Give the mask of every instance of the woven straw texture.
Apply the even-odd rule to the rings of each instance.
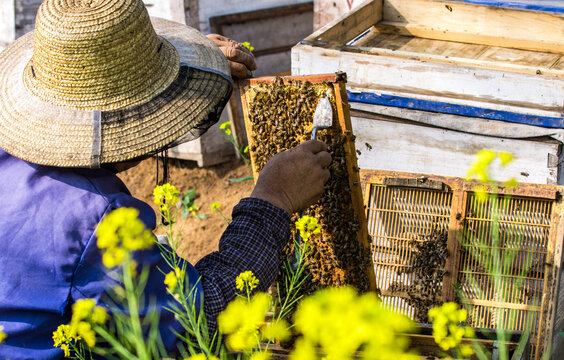
[[[189,140],[198,136],[216,121],[232,90],[232,84],[226,59],[216,46],[199,32],[180,24],[160,19],[152,19],[153,28],[141,2],[132,0],[92,1],[89,12],[81,8],[76,13],[60,10],[63,6],[82,5],[86,2],[46,0],[41,7],[42,25],[38,24],[35,31],[18,39],[0,54],[0,147],[15,156],[31,162],[47,165],[74,167],[92,167],[92,149],[95,142],[92,110],[102,110],[100,163],[110,163],[133,159],[167,147],[178,139]],[[55,20],[64,13],[64,24],[74,24],[66,30]],[[92,31],[95,40],[85,38],[86,30]],[[76,38],[78,45],[59,45]],[[89,52],[88,41],[94,42],[93,50]],[[106,35],[105,40],[99,39],[100,31]],[[124,52],[113,52],[114,46]]]

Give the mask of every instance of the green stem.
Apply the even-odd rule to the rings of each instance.
[[[124,270],[124,284],[126,292],[127,303],[128,303],[129,316],[132,328],[135,335],[135,346],[137,353],[141,359],[149,359],[148,355],[145,348],[143,334],[140,320],[137,295],[135,291],[130,269],[130,263],[129,261],[125,263]]]

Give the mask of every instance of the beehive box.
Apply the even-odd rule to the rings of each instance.
[[[490,2],[504,7],[483,5],[488,1],[371,0],[363,3],[305,39],[292,49],[292,75],[298,75],[345,71],[348,77],[347,86],[353,129],[358,136],[356,146],[363,153],[357,158],[360,168],[434,174],[463,177],[475,154],[481,147],[514,153],[516,160],[502,176],[516,173],[520,182],[547,184],[564,184],[563,156],[560,150],[563,139],[564,57],[564,3],[533,1],[527,7],[515,8],[515,2]],[[378,150],[373,152],[366,144]]]
[[[362,291],[374,290],[374,273],[371,268],[365,215],[354,147],[354,136],[351,130],[347,104],[344,73],[310,77],[264,77],[242,82],[241,91],[253,173],[256,180],[261,169],[272,156],[280,152],[291,148],[311,138],[313,114],[320,97],[325,93],[333,105],[333,124],[331,128],[319,131],[318,138],[328,144],[333,160],[330,166],[331,177],[326,185],[324,193],[319,202],[308,209],[305,213],[318,218],[322,234],[312,242],[313,253],[308,257],[308,266],[307,270],[311,275],[304,289],[306,294],[325,286],[352,285]],[[291,243],[287,253],[292,252]]]
[[[429,307],[448,301],[461,302],[468,310],[470,325],[482,328],[500,328],[521,331],[531,328],[530,359],[539,359],[542,353],[549,353],[553,338],[558,341],[555,331],[561,329],[561,301],[559,297],[562,248],[564,238],[562,193],[564,187],[533,184],[521,184],[515,189],[499,188],[497,204],[504,203],[499,208],[499,243],[492,237],[494,200],[483,202],[478,201],[476,194],[478,183],[457,178],[385,171],[361,170],[361,178],[363,183],[369,233],[372,240],[374,269],[376,274],[376,285],[382,293],[384,302],[420,322],[426,322],[426,312]],[[495,286],[485,264],[497,250],[503,259],[511,259],[500,282]],[[480,254],[471,255],[480,248]],[[506,321],[500,321],[503,313]]]

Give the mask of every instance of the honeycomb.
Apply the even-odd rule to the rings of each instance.
[[[247,90],[248,107],[249,139],[251,155],[256,171],[260,171],[271,157],[278,153],[296,146],[311,138],[313,116],[320,97],[325,94],[329,99],[333,108],[334,118],[332,128],[318,131],[318,139],[326,143],[333,160],[329,168],[331,175],[320,200],[301,214],[293,214],[292,224],[303,214],[318,218],[321,233],[310,238],[312,251],[306,259],[307,265],[305,272],[309,275],[301,289],[304,296],[320,288],[331,286],[352,285],[362,292],[369,289],[369,279],[365,272],[366,268],[371,265],[370,252],[358,240],[360,225],[353,206],[345,157],[344,143],[346,139],[335,114],[337,114],[334,91],[331,83],[317,83],[294,81],[284,83],[280,77],[273,84],[261,83]],[[291,256],[293,249],[293,242],[289,242],[285,249],[286,255]],[[292,233],[294,237],[296,232],[294,227]]]

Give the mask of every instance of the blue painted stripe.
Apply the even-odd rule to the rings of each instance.
[[[451,114],[463,116],[505,121],[550,128],[564,128],[564,114],[560,117],[544,117],[526,114],[462,105],[448,103],[444,102],[424,100],[398,96],[383,94],[377,94],[366,92],[355,92],[347,91],[349,101],[363,103],[390,106],[418,110]]]
[[[464,0],[464,2],[478,4],[510,8],[516,8],[528,10],[532,10],[549,12],[560,13],[564,13],[564,5],[562,2],[550,1],[507,1],[483,0]]]

